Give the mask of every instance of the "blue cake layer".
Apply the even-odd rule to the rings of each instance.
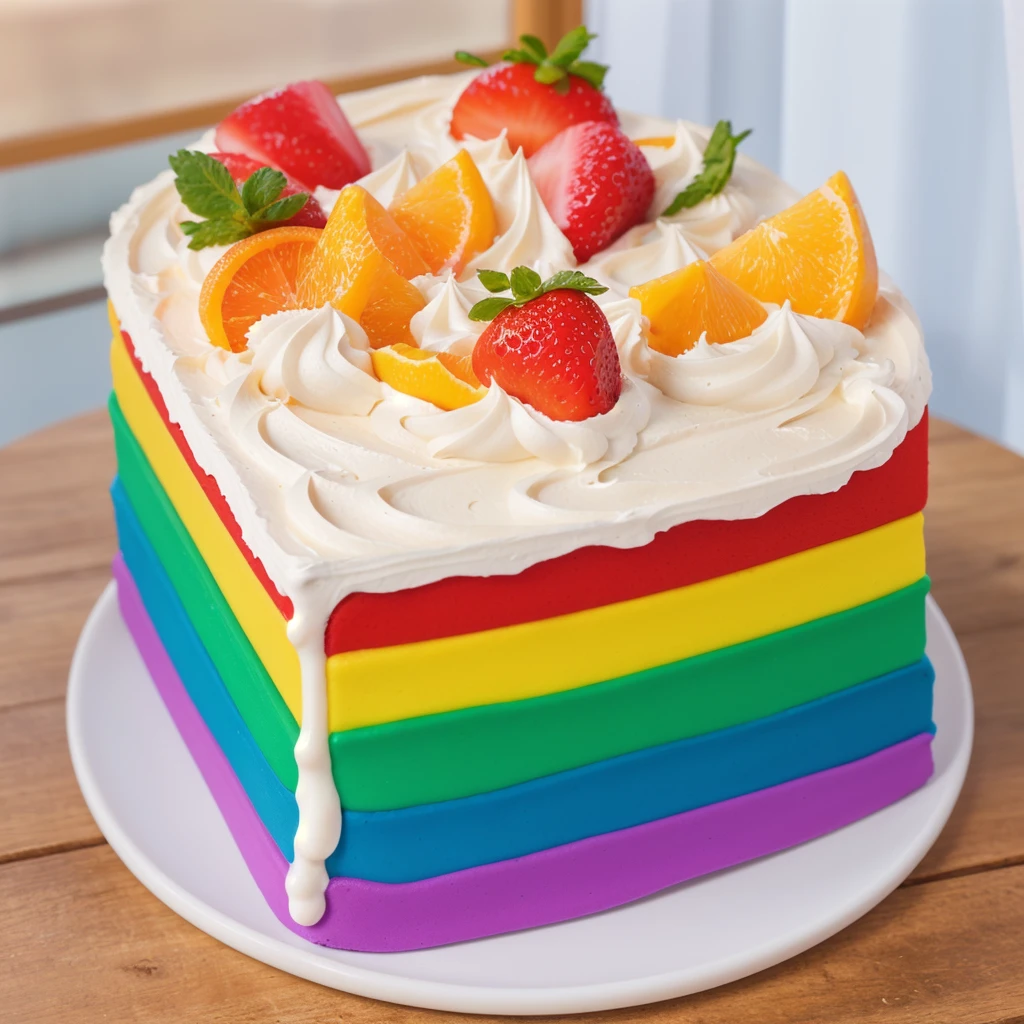
[[[787,711],[735,727],[655,747],[477,796],[391,811],[345,813],[341,842],[326,864],[330,875],[393,883],[409,882],[523,855],[692,810],[854,761],[934,728],[931,721],[933,671],[926,658],[916,664]],[[298,817],[293,794],[280,783],[244,723],[148,541],[122,487],[116,480],[112,490],[122,552],[149,614],[189,694],[231,764],[256,811],[288,860]]]

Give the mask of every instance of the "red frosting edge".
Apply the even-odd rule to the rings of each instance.
[[[643,547],[623,549],[591,545],[531,566],[516,574],[481,577],[455,576],[393,593],[353,593],[336,605],[326,627],[325,647],[327,655],[404,644],[487,630],[572,613],[673,589],[742,570],[867,531],[922,511],[927,498],[928,450],[928,411],[883,466],[854,473],[847,485],[829,494],[798,496],[753,519],[691,521],[664,531]],[[293,603],[276,588],[259,560],[245,544],[240,529],[214,478],[199,467],[179,426],[171,422],[155,381],[141,366],[128,333],[122,332],[128,353],[157,411],[214,509],[257,577],[285,618],[293,616]]]

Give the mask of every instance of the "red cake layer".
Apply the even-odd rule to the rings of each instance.
[[[645,547],[624,549],[592,545],[533,566],[513,576],[450,577],[431,584],[390,593],[356,593],[341,601],[330,617],[324,642],[328,654],[408,643],[486,630],[580,611],[683,586],[731,573],[870,530],[923,510],[927,495],[927,413],[883,466],[855,474],[843,488],[830,494],[795,497],[756,519],[689,522],[663,532]],[[157,386],[138,361],[128,334],[124,335],[128,351],[159,413],[208,498],[263,585],[286,618],[292,616],[292,603],[274,587],[262,565],[242,541],[240,530],[215,481],[198,466],[178,425],[171,424]]]

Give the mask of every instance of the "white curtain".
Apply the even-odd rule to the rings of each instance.
[[[589,0],[586,16],[601,60],[611,65],[607,88],[618,105],[705,122],[729,117],[736,128],[755,128],[744,148],[803,190],[811,190],[839,167],[849,172],[867,213],[881,262],[915,304],[923,323],[935,377],[932,411],[1024,451],[1024,309],[1021,283],[1020,226],[1014,183],[1014,153],[1021,197],[1024,191],[1024,0],[1005,0],[1005,30],[1003,0]]]

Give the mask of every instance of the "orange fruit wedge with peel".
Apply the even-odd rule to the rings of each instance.
[[[478,402],[487,392],[473,372],[471,358],[444,352],[432,352],[401,343],[371,351],[372,366],[379,379],[398,391],[422,399],[448,411]]]
[[[429,268],[409,238],[379,202],[359,185],[349,185],[341,192],[299,283],[298,300],[301,308],[316,308],[330,303],[347,315],[360,322],[374,347],[413,340],[408,325],[410,317],[425,305],[425,301],[408,279],[429,272]]]
[[[211,269],[204,280],[199,299],[200,318],[211,343],[235,352],[243,351],[247,344],[246,333],[262,316],[288,309],[301,308],[298,299],[298,281],[322,234],[321,229],[309,227],[279,227],[257,233],[232,245]]]
[[[457,275],[470,260],[490,246],[497,232],[497,224],[490,194],[475,163],[464,149],[396,199],[389,208],[389,212],[410,237],[434,274],[451,268]]]
[[[693,347],[705,331],[709,343],[727,343],[749,336],[768,316],[760,303],[722,275],[708,261],[696,261],[685,266],[679,270],[631,288],[628,295],[640,301],[642,312],[649,322],[649,347],[668,355],[678,355]]]
[[[710,259],[716,269],[760,301],[781,304],[788,298],[795,312],[842,321],[860,329],[867,325],[878,293],[878,269],[873,243],[861,206],[846,174],[838,171],[824,185],[716,252]]]

